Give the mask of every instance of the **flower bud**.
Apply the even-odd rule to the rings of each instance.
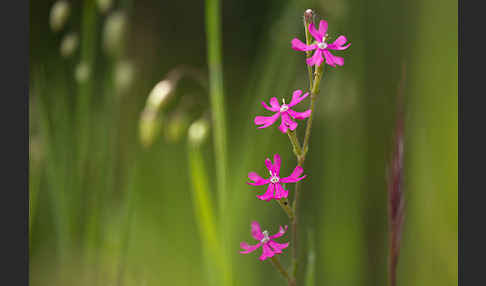
[[[313,11],[311,9],[307,9],[304,14],[305,19],[307,23],[310,23],[313,19]]]
[[[133,82],[134,74],[134,68],[132,62],[128,61],[121,61],[116,64],[115,71],[114,79],[115,83],[115,87],[118,93],[124,92],[130,88]]]
[[[62,0],[55,2],[51,9],[50,14],[50,23],[51,29],[55,32],[57,32],[61,30],[64,26],[70,14],[70,5],[67,1],[63,0]]]
[[[119,11],[116,11],[109,15],[105,23],[103,33],[103,47],[106,53],[112,56],[116,56],[120,55],[122,49],[126,25],[126,17],[124,13]]]
[[[60,53],[62,57],[67,58],[71,56],[76,50],[78,46],[79,42],[77,33],[70,33],[63,37],[60,47]]]
[[[145,109],[142,113],[140,118],[139,125],[139,138],[142,145],[146,148],[150,147],[153,143],[160,132],[161,126],[160,118],[158,118],[156,111],[150,110]]]
[[[91,73],[91,69],[87,62],[81,62],[76,66],[75,71],[75,78],[78,83],[85,83],[89,78]]]
[[[198,146],[205,142],[208,136],[209,132],[209,123],[207,119],[203,117],[192,123],[189,128],[188,133],[188,142],[194,146]]]
[[[112,7],[113,1],[111,0],[98,0],[96,1],[97,5],[98,9],[99,9],[100,13],[104,14],[105,13]]]

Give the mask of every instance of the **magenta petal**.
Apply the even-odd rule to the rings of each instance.
[[[313,50],[317,48],[317,45],[315,44],[307,45],[301,41],[297,38],[294,38],[291,42],[292,46],[292,50],[293,49],[297,51],[309,51]]]
[[[278,232],[274,235],[270,236],[270,239],[273,239],[278,238],[284,235],[288,228],[288,227],[286,224],[285,227],[280,226],[279,231],[280,232]]]
[[[263,244],[262,251],[263,249],[262,254],[259,259],[262,261],[268,258],[270,258],[274,256],[275,254],[270,248],[267,242],[266,244],[265,244]]]
[[[334,56],[327,50],[326,49],[323,53],[326,60],[326,63],[331,66],[335,67],[336,66],[334,60]]]
[[[287,125],[283,122],[283,121],[282,119],[281,123],[278,128],[279,128],[279,129],[282,133],[286,133],[288,129]]]
[[[349,43],[348,45],[344,46],[343,46],[347,41],[346,37],[344,36],[339,36],[333,43],[328,45],[327,47],[328,49],[337,50],[344,50],[348,48],[351,44]]]
[[[271,182],[267,179],[264,179],[258,175],[258,174],[254,172],[250,172],[248,175],[248,178],[254,182],[248,182],[249,185],[252,185],[257,186],[267,184]]]
[[[313,23],[310,23],[308,28],[310,33],[314,38],[317,42],[322,42],[324,35],[325,34],[322,34],[316,30]]]
[[[264,102],[262,102],[262,104],[264,107],[266,109],[270,111],[276,112],[280,110],[280,106],[276,97],[272,97],[270,100],[270,106],[269,106]]]
[[[281,163],[281,156],[280,158],[279,154],[275,154],[274,156],[274,160],[273,169],[274,175],[279,176],[279,174]]]
[[[288,197],[288,191],[285,190],[281,184],[277,183],[276,185],[275,183],[275,199],[280,200],[280,199]]]
[[[287,177],[279,179],[283,183],[293,183],[301,180],[305,178],[306,176],[306,175],[299,177],[303,172],[303,168],[300,166],[296,166],[291,175]]]
[[[245,242],[241,242],[240,245],[241,248],[245,250],[241,251],[240,252],[240,253],[245,254],[252,252],[261,246],[261,243],[259,243],[255,245],[250,245]]]
[[[266,193],[262,195],[255,196],[261,200],[270,201],[273,197],[274,199],[274,184],[269,184]]]
[[[295,90],[293,93],[291,101],[288,105],[288,107],[292,107],[294,106],[306,98],[309,94],[308,92],[301,96],[302,92],[301,90]]]
[[[287,126],[288,126],[289,129],[293,131],[294,130],[297,128],[298,124],[292,120],[287,112],[283,112],[285,113],[282,113],[282,118],[281,118],[283,123]]]
[[[256,116],[254,120],[254,123],[257,125],[263,125],[258,127],[259,128],[265,128],[273,124],[280,116],[280,112],[278,112],[271,116]]]
[[[271,240],[268,244],[270,245],[274,252],[275,253],[282,253],[282,250],[288,247],[289,243],[288,242],[286,243],[281,244]]]
[[[306,59],[306,63],[311,66],[313,65],[320,66],[323,60],[322,55],[322,51],[318,49],[316,49],[312,57]]]
[[[297,112],[291,109],[288,109],[287,111],[289,115],[295,119],[304,119],[310,117],[311,113],[311,111],[310,109],[304,112]]]
[[[259,223],[255,221],[254,220],[251,224],[251,233],[254,239],[259,240],[259,241],[263,239],[264,236],[263,235],[261,231]]]
[[[274,170],[272,162],[269,158],[266,158],[265,161],[265,165],[270,172],[272,176],[273,174],[273,170]]]
[[[319,24],[319,28],[318,32],[323,36],[325,36],[328,28],[328,24],[327,21],[323,20],[321,20]]]

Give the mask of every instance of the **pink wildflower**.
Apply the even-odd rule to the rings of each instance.
[[[259,186],[268,184],[267,191],[262,195],[257,195],[258,199],[269,201],[273,198],[275,199],[288,198],[288,191],[284,189],[281,183],[294,183],[304,179],[306,175],[299,177],[303,172],[303,168],[300,166],[296,166],[291,175],[284,178],[280,178],[279,171],[280,171],[281,159],[279,155],[275,153],[274,158],[274,165],[268,157],[265,161],[265,164],[270,173],[270,177],[266,179],[261,178],[256,172],[249,172],[248,177],[252,182],[248,182],[249,185]]]
[[[320,29],[316,30],[313,23],[310,23],[308,28],[310,33],[316,41],[312,45],[307,45],[299,40],[298,38],[294,38],[291,42],[292,46],[292,49],[299,51],[310,51],[315,50],[315,51],[312,57],[307,58],[306,63],[311,66],[314,65],[318,68],[324,60],[323,55],[326,60],[326,63],[331,66],[336,67],[336,64],[340,66],[344,65],[344,59],[340,57],[334,55],[328,50],[344,50],[348,48],[350,44],[343,46],[347,41],[346,36],[340,36],[331,44],[326,43],[328,23],[322,19],[319,24],[319,28]]]
[[[239,253],[246,254],[252,252],[262,246],[262,254],[259,259],[262,261],[268,258],[272,257],[276,254],[282,253],[282,250],[288,247],[289,243],[283,243],[283,244],[275,242],[274,239],[281,237],[287,230],[287,226],[284,228],[280,225],[279,232],[274,235],[270,236],[267,230],[261,232],[259,223],[255,221],[251,223],[251,232],[254,239],[259,241],[259,243],[255,245],[250,245],[245,242],[241,242],[240,246],[243,250]]]
[[[270,111],[277,112],[271,116],[256,116],[253,122],[257,125],[263,125],[258,127],[259,129],[265,128],[271,125],[276,122],[279,117],[281,117],[281,123],[278,129],[285,134],[289,128],[292,131],[296,129],[298,124],[291,119],[304,119],[309,117],[311,113],[310,109],[304,112],[296,112],[290,108],[294,106],[300,102],[307,97],[309,93],[305,93],[303,96],[301,90],[295,90],[293,93],[292,98],[290,103],[286,104],[284,98],[281,106],[275,96],[270,99],[270,108],[264,101],[262,104],[264,108]]]

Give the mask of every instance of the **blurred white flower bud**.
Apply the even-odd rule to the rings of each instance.
[[[130,88],[133,82],[134,76],[134,67],[131,61],[121,61],[116,64],[114,79],[115,83],[115,86],[118,93],[124,92]]]
[[[105,22],[103,33],[103,47],[106,53],[113,56],[117,56],[120,54],[123,43],[126,25],[126,17],[124,13],[120,11],[116,11],[109,15]]]
[[[102,14],[106,13],[112,6],[113,2],[112,0],[97,0],[96,2],[99,10]]]
[[[89,65],[85,62],[81,62],[76,66],[75,71],[75,78],[78,83],[83,83],[87,81],[90,76],[91,72],[91,69]]]
[[[192,123],[189,128],[188,133],[188,137],[189,143],[195,146],[197,146],[201,144],[207,139],[209,132],[209,123],[207,119],[203,117]]]
[[[55,32],[57,32],[61,30],[64,26],[70,14],[70,5],[67,1],[63,0],[62,0],[55,2],[51,9],[50,14],[50,23],[51,29]]]
[[[63,37],[62,41],[60,45],[60,53],[62,57],[67,58],[71,56],[76,50],[78,46],[79,42],[77,33],[72,32]]]

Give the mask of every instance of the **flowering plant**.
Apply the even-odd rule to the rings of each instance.
[[[281,132],[288,135],[297,161],[297,165],[289,177],[280,177],[281,156],[275,153],[273,163],[268,157],[264,162],[270,175],[266,180],[253,171],[248,174],[249,185],[258,186],[267,185],[266,192],[262,195],[257,195],[258,199],[265,201],[277,201],[288,216],[291,226],[291,241],[284,243],[279,243],[273,240],[280,237],[287,231],[287,226],[281,227],[277,234],[271,236],[267,230],[261,232],[259,222],[252,222],[252,237],[259,242],[255,245],[250,245],[245,242],[240,244],[242,254],[250,253],[261,247],[263,252],[259,258],[262,261],[269,259],[275,267],[287,281],[289,285],[297,285],[297,239],[298,217],[298,198],[301,181],[305,178],[303,166],[308,150],[313,116],[315,112],[314,108],[323,72],[323,62],[333,67],[344,65],[343,58],[333,55],[329,50],[346,50],[350,45],[345,36],[340,36],[332,43],[327,44],[328,36],[327,32],[328,24],[324,19],[319,22],[319,27],[316,31],[313,20],[313,12],[309,8],[304,15],[306,44],[295,38],[291,41],[291,49],[306,52],[306,60],[309,77],[309,91],[305,93],[301,90],[295,90],[289,103],[282,99],[282,105],[276,97],[272,97],[269,102],[270,106],[266,102],[262,102],[263,108],[275,113],[270,116],[255,116],[254,123],[260,129],[267,128],[273,124],[280,118],[281,122],[278,128]],[[291,247],[292,264],[290,270],[286,270],[279,261],[276,254],[280,254],[290,245]],[[296,132],[298,125],[294,120],[303,120],[307,119],[303,144],[301,144]],[[295,112],[292,108],[303,101],[310,95],[310,108],[303,112]],[[286,188],[285,183],[295,183],[293,203],[290,207],[288,200],[289,192]]]

